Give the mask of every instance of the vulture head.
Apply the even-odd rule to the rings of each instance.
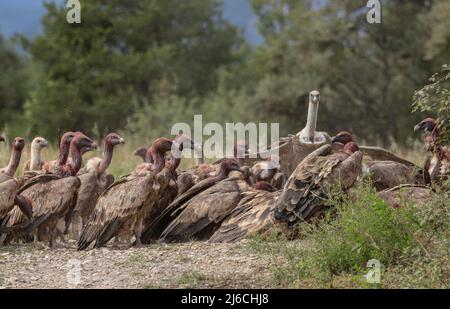
[[[75,132],[71,144],[79,150],[81,151],[81,149],[87,149],[92,148],[96,149],[97,145],[94,141],[82,133],[80,132]]]
[[[17,152],[21,152],[25,146],[25,141],[24,139],[20,137],[16,137],[14,140],[13,145],[13,149],[19,151]]]
[[[153,143],[151,147],[155,153],[160,154],[164,154],[172,149],[173,142],[169,139],[165,138],[157,138]]]
[[[354,140],[352,134],[346,131],[342,131],[332,138],[331,142],[334,143],[340,143],[344,145],[345,145],[350,142],[353,142]]]
[[[309,97],[310,103],[317,104],[319,104],[320,100],[320,94],[318,90],[313,90],[312,92],[311,90]]]
[[[31,144],[31,148],[34,150],[40,151],[41,150],[44,148],[48,147],[48,143],[46,139],[42,137],[38,137],[34,138]]]
[[[343,151],[349,155],[351,155],[356,152],[359,151],[359,148],[357,144],[353,142],[349,142],[344,145]]]
[[[424,130],[422,131],[427,132],[431,133],[436,127],[436,120],[432,118],[428,117],[423,120],[414,127],[414,131],[417,132],[415,131]]]
[[[173,139],[173,143],[176,148],[180,150],[182,150],[186,147],[188,149],[194,150],[196,146],[196,145],[194,142],[188,135],[184,134],[182,130],[180,130],[178,135]]]
[[[106,147],[106,145],[108,145],[115,146],[120,144],[124,144],[125,142],[125,141],[119,134],[115,133],[111,133],[106,136],[104,142]]]
[[[134,157],[135,156],[141,157],[145,162],[145,158],[147,151],[147,149],[143,147],[140,147],[136,149],[133,153]]]
[[[230,158],[226,158],[221,162],[221,166],[220,170],[224,171],[227,174],[232,171],[237,171],[242,172],[241,169],[239,162],[235,159]]]

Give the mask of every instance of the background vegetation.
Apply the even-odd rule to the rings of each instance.
[[[18,36],[13,42],[0,38],[0,129],[10,137],[21,135],[32,137],[39,134],[55,142],[63,130],[73,129],[82,130],[98,139],[107,131],[115,130],[137,138],[147,145],[156,136],[169,134],[172,123],[176,121],[192,122],[192,114],[202,113],[205,121],[255,121],[280,122],[282,134],[298,132],[303,126],[306,118],[307,95],[311,89],[320,89],[322,96],[318,128],[332,133],[342,129],[353,130],[361,140],[386,145],[395,142],[405,146],[412,146],[412,127],[422,114],[411,115],[411,104],[414,91],[426,84],[429,77],[448,61],[450,47],[449,2],[445,0],[382,1],[382,24],[366,23],[367,1],[253,0],[252,4],[265,43],[252,47],[243,38],[242,30],[224,20],[220,9],[222,4],[220,0],[161,1],[155,0],[117,1],[87,0],[82,3],[82,25],[69,24],[65,22],[66,8],[52,4],[46,6],[47,12],[43,18],[44,33],[33,40]]]

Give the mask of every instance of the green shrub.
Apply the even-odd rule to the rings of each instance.
[[[376,259],[382,264],[382,278],[380,287],[448,287],[450,273],[449,260],[450,202],[447,190],[438,193],[435,199],[424,205],[409,205],[403,208],[392,208],[379,198],[376,192],[368,185],[364,185],[348,197],[332,194],[326,202],[335,210],[329,213],[317,224],[302,224],[299,228],[300,240],[290,242],[283,238],[271,239],[271,245],[252,239],[249,244],[255,249],[271,254],[274,258],[273,276],[277,284],[293,287],[304,286],[325,286],[368,287],[373,285],[367,283],[363,276],[368,272],[366,265],[369,260]]]

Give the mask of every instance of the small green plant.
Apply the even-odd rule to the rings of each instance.
[[[315,224],[304,224],[299,228],[300,240],[290,241],[281,238],[265,240],[252,239],[249,244],[256,251],[272,254],[273,259],[273,276],[275,283],[282,286],[295,287],[303,286],[326,287],[448,287],[450,273],[449,260],[450,202],[447,190],[437,193],[434,199],[423,205],[410,205],[400,208],[393,208],[383,201],[369,184],[365,184],[348,197],[332,194],[328,197],[327,202],[334,210],[327,213],[324,219]],[[381,264],[382,280],[379,284],[368,283],[363,276],[368,272],[367,261],[377,259]]]

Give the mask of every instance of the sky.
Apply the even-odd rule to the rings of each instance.
[[[9,37],[15,33],[21,33],[26,35],[32,37],[42,32],[41,17],[45,12],[43,5],[44,0],[0,0],[0,32]],[[250,0],[224,0],[224,6],[223,11],[224,17],[232,23],[243,28],[247,40],[251,43],[255,45],[262,43],[262,38],[257,29],[256,23],[257,19],[251,10]],[[64,0],[49,0],[58,3],[64,3]]]

